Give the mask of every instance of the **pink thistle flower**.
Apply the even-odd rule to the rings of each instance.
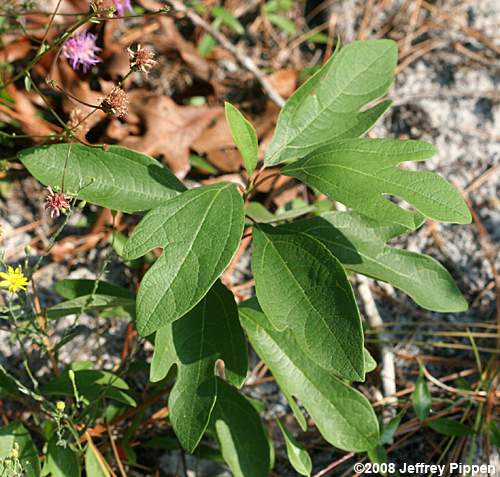
[[[127,10],[132,13],[133,9],[131,4],[131,0],[113,0],[113,2],[117,11],[119,17],[120,16],[121,17],[125,15],[126,10]]]
[[[80,32],[67,40],[63,47],[63,54],[69,61],[73,69],[76,71],[81,64],[84,73],[87,73],[90,67],[102,61],[102,60],[95,55],[103,49],[96,46],[96,40],[97,36],[94,34],[86,32]]]
[[[59,217],[61,213],[67,213],[70,209],[70,197],[62,193],[54,192],[50,186],[47,186],[48,193],[45,199],[45,209],[50,211],[50,215],[52,219]]]

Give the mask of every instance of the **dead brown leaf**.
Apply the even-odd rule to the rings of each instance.
[[[130,136],[123,140],[122,145],[153,156],[163,155],[168,166],[180,177],[184,177],[189,170],[189,149],[211,122],[215,118],[223,114],[223,109],[219,107],[195,106],[180,106],[168,97],[134,90],[130,95],[130,111],[127,121],[133,124],[140,124],[144,134],[137,136]]]
[[[284,69],[277,71],[268,77],[268,79],[271,84],[282,97],[287,98],[294,92],[297,87],[298,76],[296,71],[292,69]]]

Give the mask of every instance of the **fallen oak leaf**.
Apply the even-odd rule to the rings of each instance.
[[[130,102],[130,121],[134,121],[134,116],[142,125],[143,134],[139,136],[129,136],[122,141],[122,145],[152,156],[158,156],[163,155],[168,166],[179,177],[184,177],[190,169],[189,160],[189,149],[194,142],[216,117],[223,115],[223,108],[202,106],[178,106],[170,97],[151,94],[145,95],[143,91],[134,91],[129,94]]]

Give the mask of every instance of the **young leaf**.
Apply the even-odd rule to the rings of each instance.
[[[75,382],[78,395],[86,399],[90,402],[94,401],[99,398],[106,398],[114,400],[130,406],[136,406],[135,402],[126,392],[129,388],[128,384],[122,379],[110,372],[97,370],[85,369],[74,369]],[[69,375],[69,371],[65,371],[61,376],[55,377],[41,388],[42,392],[47,394],[54,395],[74,396],[74,387]]]
[[[163,247],[163,253],[143,278],[137,297],[137,330],[142,336],[146,336],[178,319],[191,310],[203,297],[228,265],[237,249],[242,235],[244,223],[243,201],[234,185],[227,183],[220,183],[189,190],[148,213],[134,231],[124,249],[124,256],[128,261],[144,255],[155,247]]]
[[[269,21],[277,27],[290,35],[295,35],[297,28],[294,22],[288,18],[284,16],[275,14],[267,14],[266,16]]]
[[[365,369],[365,373],[369,373],[377,368],[377,363],[373,357],[371,355],[365,347],[364,349],[364,357]]]
[[[284,394],[298,398],[312,418],[324,438],[335,447],[348,451],[363,452],[376,446],[379,441],[379,433],[378,422],[369,401],[360,393],[349,386],[342,380],[328,372],[307,355],[299,345],[293,335],[286,330],[281,332],[276,330],[270,320],[260,309],[256,299],[250,299],[239,306],[241,322],[253,347],[262,360],[266,363]]]
[[[387,241],[408,231],[397,224],[377,221],[355,212],[328,212],[316,217],[296,222],[286,226],[292,231],[301,232],[320,241],[333,253],[346,269],[388,282],[409,295],[416,303],[425,308],[441,312],[459,312],[467,309],[467,304],[449,272],[436,260],[428,256],[387,246]]]
[[[428,427],[440,434],[448,436],[466,436],[471,435],[475,433],[475,431],[469,427],[459,422],[449,419],[445,418],[441,418],[429,422]]]
[[[468,208],[459,192],[439,175],[429,172],[404,170],[397,167],[401,162],[426,160],[436,153],[434,146],[421,141],[381,139],[352,139],[337,142],[314,152],[307,157],[284,167],[283,173],[297,178],[343,204],[379,221],[396,223],[410,229],[416,228],[421,222],[420,213],[404,209],[384,197],[384,194],[391,194],[407,201],[425,216],[440,221],[466,224],[471,222],[471,216]]]
[[[62,302],[47,309],[47,318],[54,319],[74,314],[79,314],[83,311],[94,310],[102,310],[117,307],[123,307],[132,314],[135,308],[135,299],[131,298],[116,297],[116,296],[100,294],[92,295],[85,295],[66,301]]]
[[[312,463],[309,455],[305,449],[300,445],[285,425],[278,418],[277,422],[279,426],[286,444],[287,454],[290,463],[299,474],[306,476],[310,476],[312,471]]]
[[[102,456],[97,454],[99,452],[93,444],[89,444],[85,453],[85,469],[87,477],[109,477],[110,473],[103,462],[101,462]]]
[[[226,8],[217,5],[211,8],[211,14],[216,18],[220,19],[221,22],[230,28],[235,32],[241,35],[246,31],[239,21]]]
[[[380,438],[380,445],[391,444],[392,446],[393,442],[395,433],[400,424],[401,420],[404,415],[406,411],[404,410],[394,417],[385,425],[383,427]]]
[[[259,415],[251,403],[234,388],[221,379],[217,378],[218,395],[212,418],[212,424],[218,439],[224,459],[230,468],[234,477],[268,477],[270,469],[270,445]]]
[[[239,110],[227,101],[225,104],[225,111],[226,119],[229,125],[233,139],[242,157],[245,168],[250,177],[253,173],[258,161],[258,140],[256,132],[253,126],[243,115]]]
[[[55,434],[48,444],[46,464],[45,462],[43,471],[44,475],[50,474],[53,477],[81,477],[81,469],[80,460],[78,454],[68,447],[57,445],[57,437]]]
[[[217,281],[199,304],[183,317],[157,331],[150,377],[151,381],[158,381],[164,378],[175,363],[178,369],[177,379],[169,397],[170,420],[178,438],[185,449],[191,453],[195,449],[207,427],[217,394],[217,383],[214,371],[217,359],[224,359],[226,378],[236,386],[241,386],[246,376],[248,363],[245,337],[238,320],[238,312],[232,293],[218,281]]]
[[[31,174],[45,185],[57,188],[64,184],[64,192],[75,195],[80,199],[105,207],[130,213],[152,209],[185,190],[184,185],[167,169],[154,159],[148,156],[120,146],[110,146],[106,149],[85,146],[80,144],[58,144],[47,146],[39,146],[19,152],[18,157]]]
[[[13,422],[0,428],[0,476],[8,477],[5,466],[1,464],[4,459],[12,459],[12,452],[16,447],[18,450],[18,459],[24,472],[22,475],[26,477],[39,477],[41,473],[40,462],[38,456],[38,452],[29,432],[20,422]]]
[[[273,165],[288,160],[303,157],[319,147],[340,139],[359,137],[367,131],[387,108],[388,104],[359,112],[362,107],[386,94],[392,82],[397,59],[397,44],[390,40],[373,40],[352,43],[343,48],[336,54],[312,77],[291,96],[281,111],[273,138],[266,152],[265,165]]]
[[[427,383],[421,368],[421,370],[416,382],[414,391],[411,396],[413,408],[416,415],[420,421],[425,420],[428,416],[430,412],[432,404],[432,400],[431,395],[428,388]]]
[[[287,329],[295,338],[299,346],[319,365],[331,372],[351,380],[364,380],[363,336],[360,317],[351,286],[340,263],[330,251],[316,240],[303,234],[288,231],[286,227],[254,226],[253,237],[252,269],[255,278],[257,298],[264,311],[274,326],[281,331]]]

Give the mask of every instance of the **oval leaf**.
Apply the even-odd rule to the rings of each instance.
[[[204,296],[228,265],[237,249],[243,232],[244,220],[243,200],[233,185],[226,182],[189,190],[171,200],[164,205],[149,212],[136,228],[125,246],[124,253],[125,259],[131,260],[144,255],[153,248],[162,247],[164,252],[143,278],[137,297],[137,330],[141,335],[146,336],[180,318],[193,308]]]
[[[253,126],[243,115],[239,110],[227,101],[225,104],[225,111],[226,119],[229,125],[233,139],[242,157],[245,168],[249,176],[253,173],[258,161],[258,141],[256,132]]]
[[[297,441],[285,425],[280,420],[276,420],[279,426],[286,444],[287,454],[289,460],[294,469],[300,474],[308,477],[312,471],[312,464],[310,456],[307,452]]]
[[[75,144],[58,144],[47,146],[40,146],[19,152],[18,157],[31,174],[46,186],[58,189],[64,182],[64,192],[97,205],[130,213],[152,209],[185,190],[184,185],[167,169],[156,160],[148,156],[120,146],[110,146],[106,149]]]
[[[256,300],[252,299],[240,304],[240,319],[253,348],[270,369],[279,386],[287,396],[294,396],[300,401],[311,416],[324,438],[335,447],[348,451],[363,452],[376,446],[379,441],[379,431],[377,418],[368,400],[360,393],[349,386],[343,381],[316,364],[301,348],[291,334],[286,331],[280,332],[275,329],[269,319],[260,309]]]
[[[442,312],[454,312],[465,311],[468,305],[449,272],[436,260],[426,255],[387,246],[387,241],[408,231],[407,229],[392,223],[380,222],[352,211],[348,212],[328,212],[316,217],[296,222],[287,226],[290,230],[299,231],[320,240],[348,270],[388,282],[406,293],[419,305],[430,310]]]
[[[337,53],[311,78],[291,96],[281,111],[273,138],[266,152],[265,165],[274,165],[290,159],[302,157],[316,149],[338,139],[359,137],[367,131],[387,108],[389,103],[360,112],[363,106],[384,95],[392,84],[397,60],[397,44],[390,40],[372,40],[360,42],[352,42]]]
[[[363,336],[360,317],[351,286],[340,263],[331,252],[318,241],[304,234],[291,232],[284,227],[273,227],[260,225],[253,230],[254,241],[252,259],[252,268],[255,279],[257,298],[267,316],[278,330],[288,329],[294,336],[301,348],[322,367],[347,379],[356,380],[364,380],[364,365]]]

